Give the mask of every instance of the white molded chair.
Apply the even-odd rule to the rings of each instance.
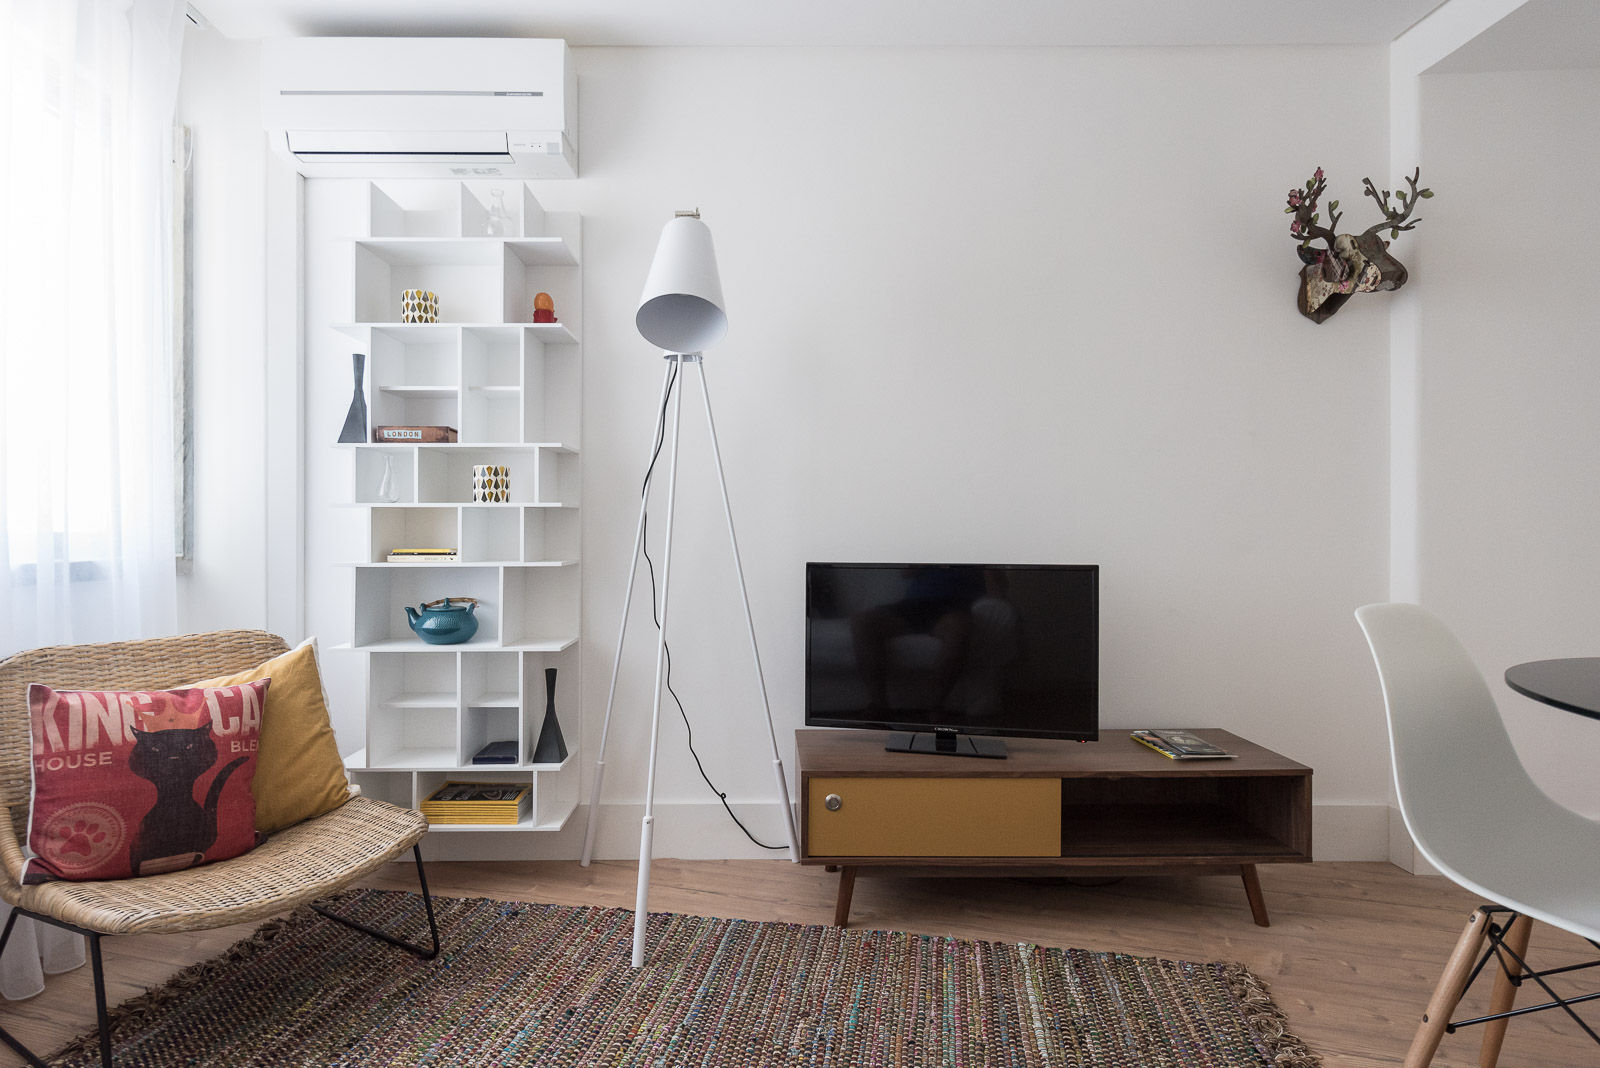
[[[1552,999],[1544,1008],[1562,1009],[1599,1043],[1600,1039],[1524,960],[1532,920],[1546,923],[1600,943],[1600,826],[1549,799],[1528,775],[1517,756],[1488,687],[1463,646],[1439,620],[1415,604],[1365,605],[1355,613],[1374,655],[1386,704],[1393,771],[1402,817],[1421,854],[1455,883],[1503,907],[1482,906],[1472,914],[1435,990],[1404,1064],[1408,1068],[1428,1066],[1467,987],[1492,956],[1499,961],[1488,1017],[1510,1011],[1519,985],[1532,980]],[[1508,1020],[1458,1021],[1455,1026],[1484,1022],[1485,1030],[1480,1065],[1494,1068]]]

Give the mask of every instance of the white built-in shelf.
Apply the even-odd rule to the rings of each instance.
[[[370,797],[413,808],[447,780],[527,782],[532,792],[531,814],[515,825],[433,825],[438,832],[521,832],[559,830],[576,810],[582,719],[580,524],[578,520],[583,356],[577,325],[582,321],[581,224],[576,212],[545,212],[524,181],[420,181],[368,182],[367,223],[370,235],[352,241],[349,319],[332,325],[364,357],[369,426],[450,426],[457,430],[457,442],[365,442],[340,445],[335,457],[350,470],[339,505],[364,512],[365,537],[343,569],[353,582],[351,642],[334,648],[356,651],[366,660],[365,747],[345,761],[354,779]],[[548,670],[557,671],[555,702],[570,756],[559,764],[472,765],[470,756],[489,742],[515,740],[522,759],[532,756],[543,724]],[[445,597],[476,599],[478,630],[471,641],[445,645],[426,644],[409,630],[404,609]],[[473,467],[484,463],[509,468],[509,502],[472,502]],[[403,323],[401,294],[406,289],[428,289],[439,296],[439,323]],[[449,562],[388,562],[393,549],[454,546],[460,557]],[[536,300],[549,293],[561,322],[533,323]],[[507,209],[506,236],[487,236],[497,201]]]
[[[576,636],[552,636],[544,638],[529,638],[508,642],[491,639],[475,638],[466,642],[440,645],[424,642],[420,638],[393,637],[362,643],[344,643],[337,645],[337,649],[377,652],[438,653],[493,651],[539,653],[552,653],[561,652],[576,645]]]
[[[371,562],[349,561],[338,563],[334,566],[361,568],[410,570],[436,569],[446,571],[472,567],[484,567],[510,569],[517,568],[543,568],[574,567],[578,565],[578,560],[463,560],[452,563],[410,562]]]
[[[452,399],[458,396],[459,391],[455,387],[445,386],[381,385],[377,387],[380,392],[410,399]],[[519,387],[507,387],[515,391]]]
[[[451,692],[437,693],[408,693],[390,698],[384,702],[385,705],[396,708],[454,708],[457,700],[456,694]]]
[[[431,451],[436,450],[474,450],[488,452],[531,452],[544,451],[566,455],[574,455],[579,451],[575,445],[559,442],[505,442],[459,441],[455,442],[365,442],[333,443],[333,447],[338,449]]]
[[[430,770],[453,769],[457,766],[455,748],[414,748],[395,750],[386,754],[383,759],[383,767],[401,770]]]
[[[507,253],[528,267],[578,266],[577,253],[562,236],[526,238],[494,237],[388,237],[359,239],[356,244],[392,266],[498,266]]]
[[[561,830],[576,809],[576,803],[562,809],[559,817],[536,824],[531,816],[514,825],[500,824],[473,825],[459,824],[430,824],[430,833],[473,832],[505,832],[530,831],[551,832]]]
[[[513,322],[449,322],[427,323],[377,322],[352,322],[335,324],[334,328],[355,340],[362,340],[374,333],[403,345],[435,343],[443,344],[453,340],[457,331],[468,331],[490,337],[513,338],[516,332],[524,331],[544,345],[568,345],[577,343],[577,337],[566,322],[553,323]]]
[[[402,766],[389,761],[380,770],[439,772],[449,775],[462,772],[471,772],[475,778],[485,778],[485,773],[504,772],[511,775],[524,775],[531,772],[554,772],[576,767],[576,758],[570,751],[566,760],[556,763],[510,764],[456,764],[453,753],[446,754],[445,750],[404,750],[403,755],[407,763]],[[371,770],[368,766],[367,750],[364,749],[344,758],[343,763],[347,770]],[[413,763],[426,758],[430,754],[444,756],[444,759],[429,763]]]

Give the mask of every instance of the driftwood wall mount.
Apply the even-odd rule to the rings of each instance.
[[[1300,313],[1318,324],[1333,316],[1354,293],[1398,289],[1408,280],[1407,268],[1387,252],[1390,242],[1381,236],[1387,229],[1391,241],[1422,220],[1411,216],[1419,201],[1433,197],[1432,190],[1418,187],[1420,168],[1405,179],[1408,189],[1379,191],[1368,177],[1363,179],[1364,193],[1377,203],[1385,218],[1357,235],[1336,233],[1341,216],[1337,199],[1327,205],[1328,225],[1322,226],[1318,203],[1326,187],[1323,169],[1319,166],[1303,187],[1289,190],[1285,212],[1291,214],[1290,233],[1297,241],[1302,266],[1297,303]],[[1326,247],[1313,247],[1312,240],[1321,240]]]

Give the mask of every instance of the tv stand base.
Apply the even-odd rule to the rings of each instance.
[[[884,747],[884,751],[997,759],[1006,759],[1008,755],[1005,739],[952,732],[890,732]]]

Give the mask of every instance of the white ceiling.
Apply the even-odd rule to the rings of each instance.
[[[987,0],[672,0],[190,0],[218,31],[230,37],[439,35],[562,37],[575,46],[1009,46],[1140,46],[1389,43],[1443,0]]]
[[[1431,73],[1458,73],[1533,70],[1589,69],[1600,66],[1600,4],[1589,0],[1531,0],[1431,68]]]

